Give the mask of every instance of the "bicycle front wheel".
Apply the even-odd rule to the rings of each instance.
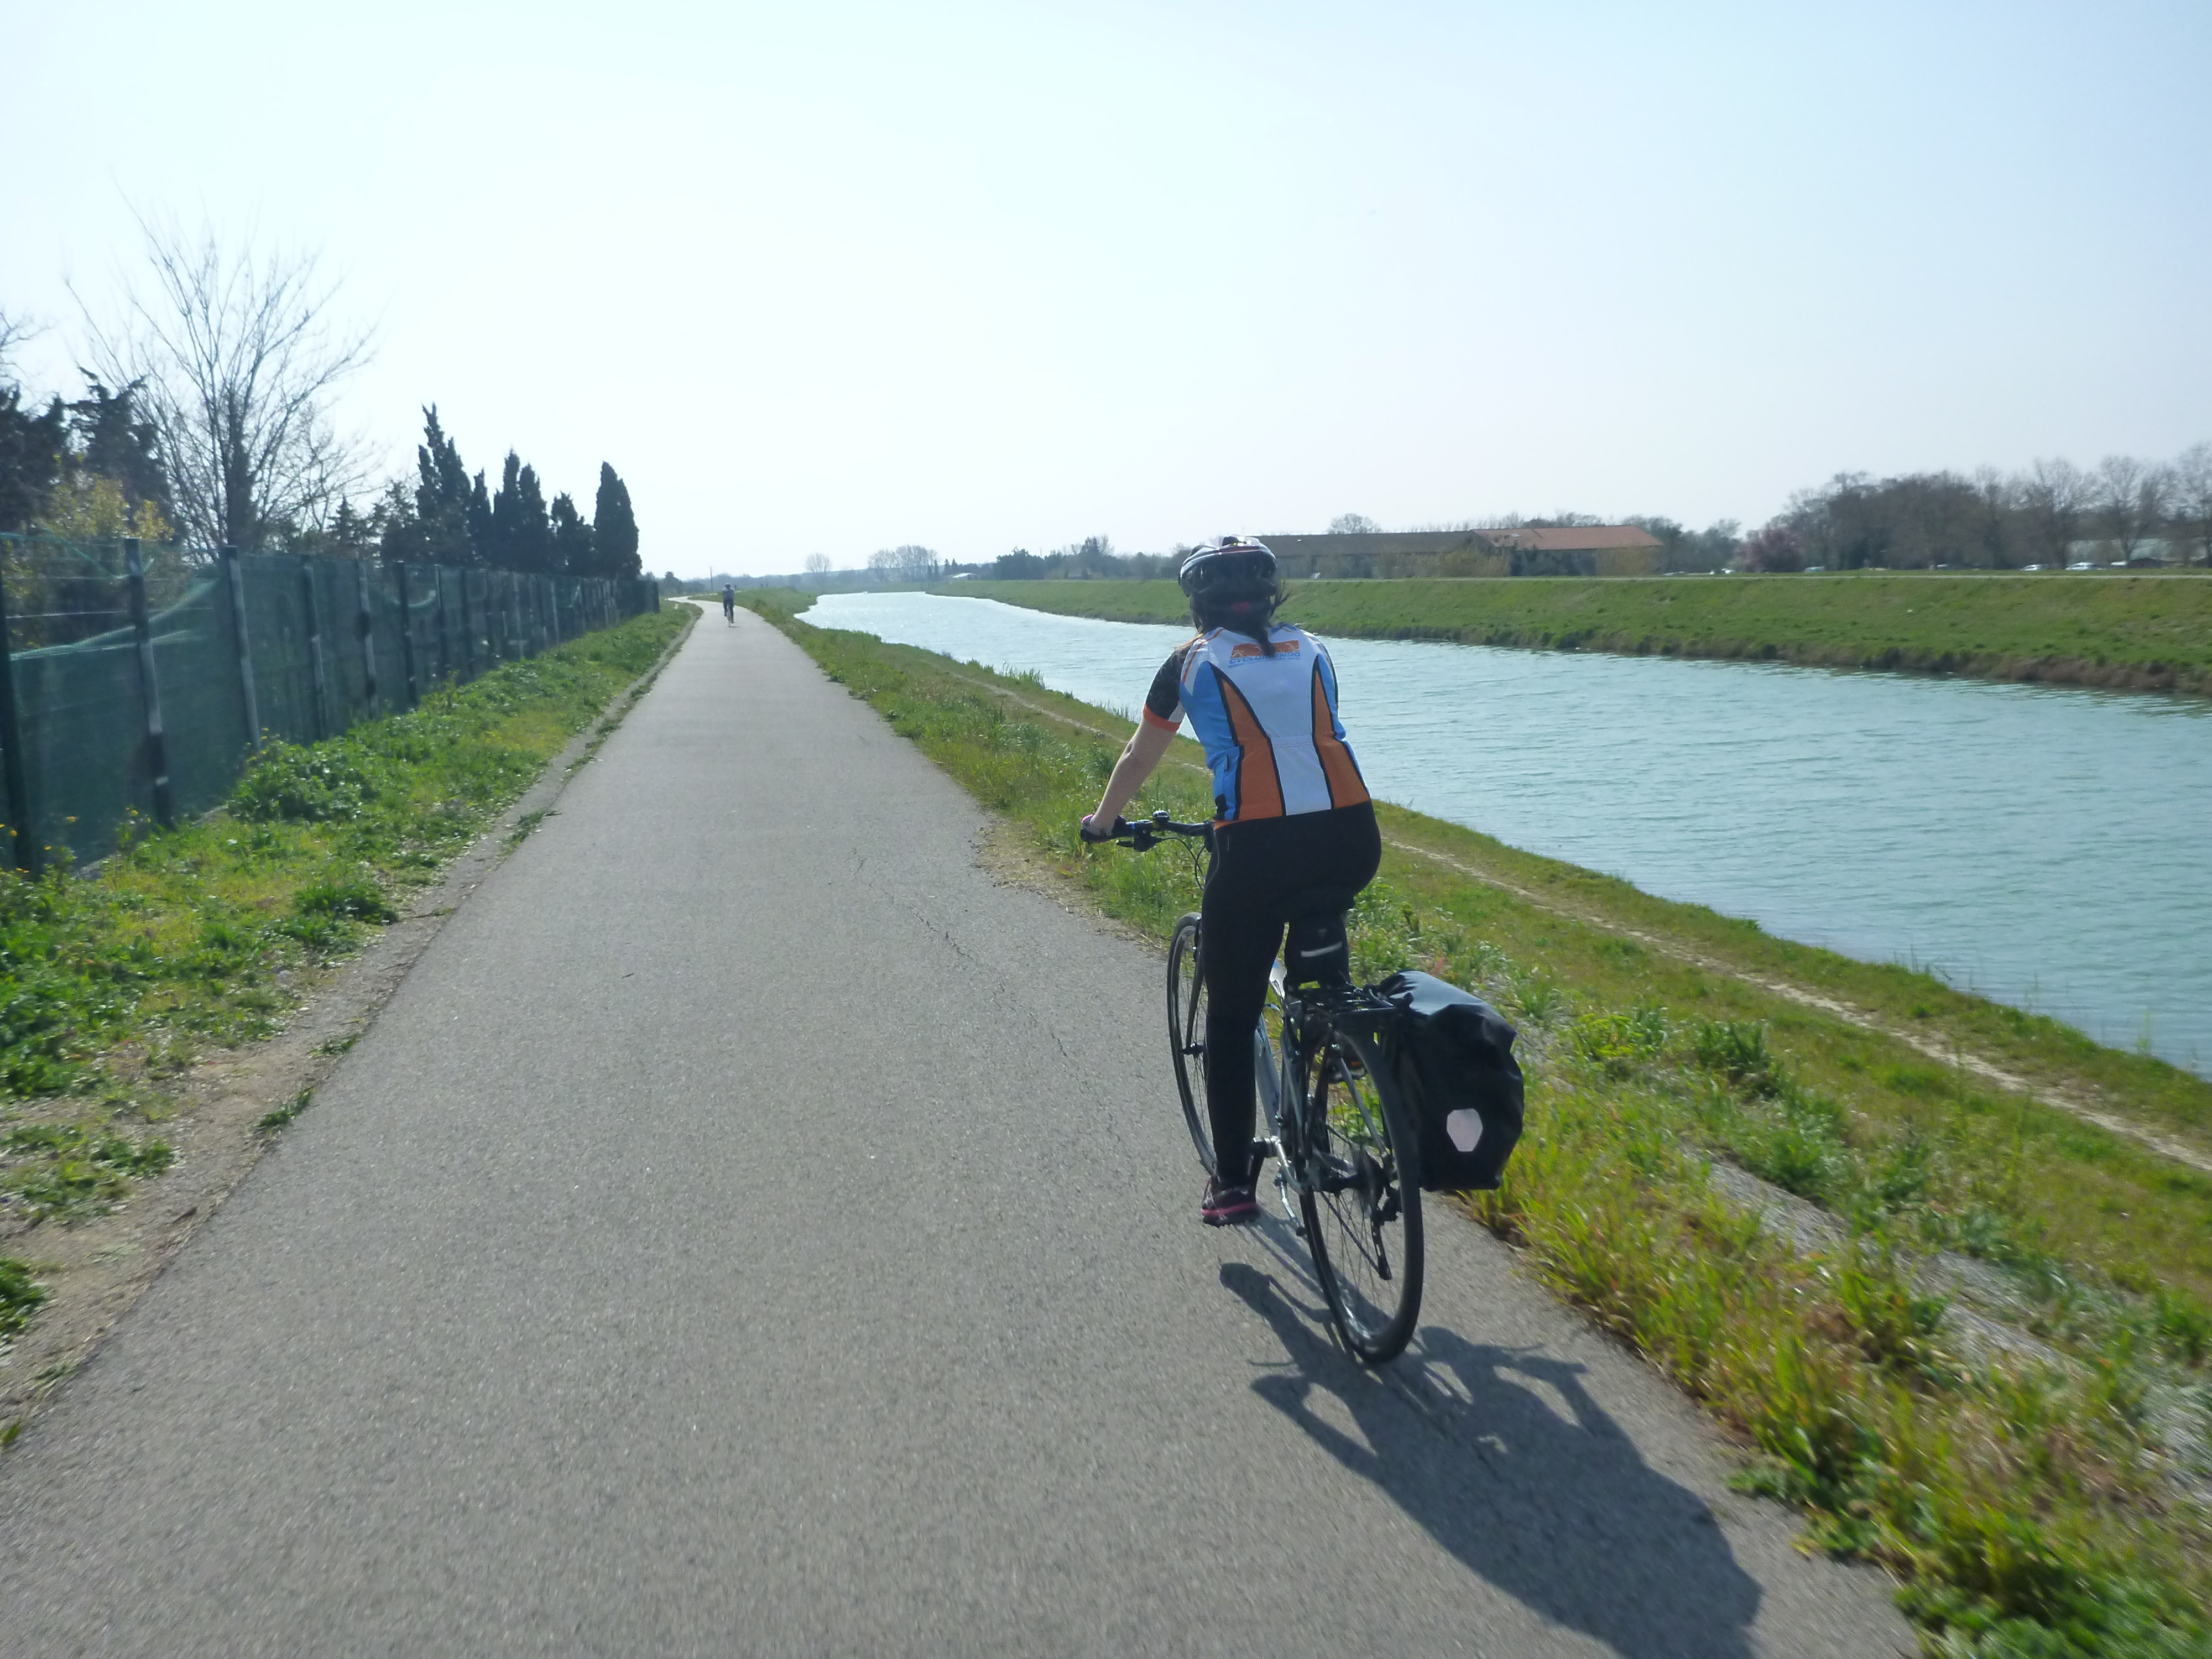
[[[1179,920],[1170,945],[1168,962],[1167,995],[1170,1052],[1186,1122],[1201,1164],[1211,1177],[1218,1169],[1212,1145],[1205,1077],[1206,1026],[1207,1001],[1204,981],[1199,915],[1187,913]]]
[[[1310,1246],[1333,1321],[1349,1350],[1370,1366],[1387,1363],[1405,1349],[1418,1316],[1423,1286],[1424,1254],[1418,1167],[1412,1127],[1376,1042],[1364,1034],[1332,1031],[1311,1077],[1304,1123],[1301,1203]]]

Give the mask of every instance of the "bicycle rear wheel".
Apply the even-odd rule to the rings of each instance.
[[[1411,1124],[1375,1040],[1361,1033],[1333,1030],[1313,1072],[1304,1121],[1304,1168],[1300,1199],[1310,1249],[1334,1322],[1347,1347],[1363,1362],[1376,1366],[1398,1356],[1409,1340],[1419,1310],[1425,1267],[1419,1175]]]
[[[1212,1145],[1205,1079],[1206,998],[1203,977],[1200,917],[1188,913],[1179,920],[1170,945],[1168,962],[1167,995],[1170,1051],[1186,1123],[1201,1164],[1209,1176],[1216,1174],[1218,1166]]]

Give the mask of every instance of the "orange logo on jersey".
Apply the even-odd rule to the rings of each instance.
[[[1231,653],[1232,659],[1261,657],[1266,654],[1257,642],[1246,642],[1234,646]],[[1301,650],[1301,644],[1297,640],[1276,643],[1273,653],[1278,656],[1297,654]]]

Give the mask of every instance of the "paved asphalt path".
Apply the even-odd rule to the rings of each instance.
[[[1797,1555],[1785,1516],[1727,1490],[1725,1451],[1672,1389],[1529,1284],[1489,1238],[1449,1215],[1433,1224],[1428,1306],[1416,1347],[1387,1376],[1357,1370],[1330,1346],[1302,1250],[1280,1225],[1223,1235],[1195,1222],[1199,1184],[1162,1050],[1159,957],[978,867],[976,806],[778,635],[743,612],[735,629],[711,615],[544,823],[453,918],[315,1102],[0,1466],[0,1652],[9,1655],[1008,1654],[1872,1656],[1910,1645],[1879,1577]]]

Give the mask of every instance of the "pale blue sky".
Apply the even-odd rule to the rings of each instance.
[[[380,322],[380,355],[346,396],[344,416],[406,465],[423,402],[436,400],[472,468],[516,447],[556,487],[587,494],[604,456],[629,480],[653,568],[789,570],[818,550],[842,565],[907,540],[969,558],[1102,533],[1142,549],[1221,532],[1310,530],[1349,510],[1395,526],[1557,507],[1760,520],[1827,474],[2174,453],[2212,429],[2212,5],[948,4],[925,6],[32,4],[0,0],[0,74],[12,132],[0,185],[0,304],[56,323],[24,360],[40,386],[62,386],[74,323],[63,276],[99,297],[137,255],[131,204],[322,249],[354,316]]]

